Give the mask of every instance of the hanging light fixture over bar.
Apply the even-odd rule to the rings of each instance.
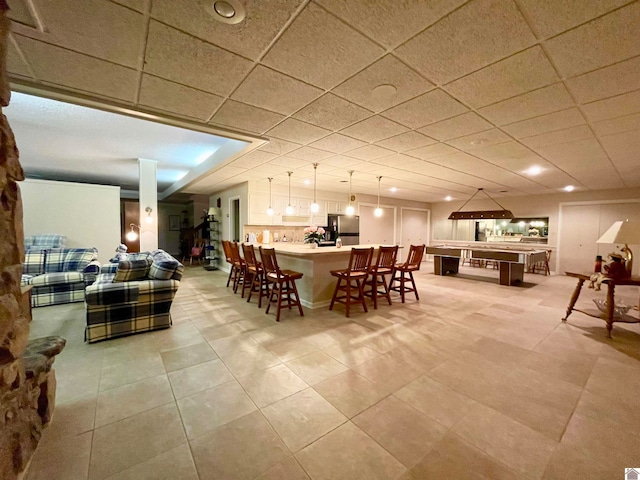
[[[317,213],[319,210],[319,204],[317,203],[316,194],[317,175],[317,171],[318,163],[313,163],[314,171],[314,187],[313,198],[313,202],[310,206],[310,211],[313,213]]]
[[[352,191],[351,189],[352,185],[352,175],[354,171],[353,170],[349,170],[348,172],[350,176],[349,183],[349,191],[348,204],[345,210],[346,215],[351,216],[353,216],[355,212],[355,208],[354,207],[351,203]]]
[[[288,176],[288,204],[285,210],[286,215],[293,215],[294,211],[294,209],[292,205],[291,204],[291,176],[293,172],[289,171],[287,172]]]
[[[479,188],[458,210],[453,212],[449,215],[448,219],[453,220],[464,220],[487,219],[513,219],[514,215],[511,211],[506,209],[494,199],[482,188]],[[476,196],[479,192],[483,192],[487,197],[499,206],[502,210],[488,210],[466,211],[461,211],[464,206]]]
[[[267,210],[267,215],[269,216],[273,216],[274,212],[272,208],[272,190],[271,188],[273,177],[268,177],[269,185],[269,206]]]

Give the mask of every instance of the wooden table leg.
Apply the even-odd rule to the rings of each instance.
[[[570,302],[567,308],[566,314],[562,321],[565,322],[572,311],[578,299],[581,292],[582,287],[586,279],[579,278],[577,285],[573,292]]]

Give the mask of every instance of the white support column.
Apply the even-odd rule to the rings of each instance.
[[[140,251],[150,251],[158,248],[158,222],[157,199],[157,162],[153,160],[142,159],[138,159],[139,171],[139,225],[141,226],[140,233]],[[151,208],[151,213],[149,216],[146,208]],[[151,221],[146,221],[150,215]]]

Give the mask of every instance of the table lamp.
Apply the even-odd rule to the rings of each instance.
[[[597,241],[597,243],[606,244],[624,244],[624,246],[621,250],[626,253],[627,259],[626,257],[625,268],[630,276],[632,272],[633,262],[632,252],[628,245],[631,244],[640,244],[640,222],[627,220],[625,221],[616,221]]]

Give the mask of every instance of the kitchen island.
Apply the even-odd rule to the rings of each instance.
[[[281,269],[289,269],[303,273],[303,277],[296,282],[302,305],[308,308],[321,308],[329,305],[337,279],[330,274],[330,270],[345,269],[348,265],[350,254],[352,248],[363,248],[374,247],[374,262],[379,245],[362,245],[344,246],[339,248],[334,246],[313,248],[308,244],[296,243],[277,242],[268,244],[254,244],[257,252],[259,246],[266,248],[275,248],[278,264]]]

